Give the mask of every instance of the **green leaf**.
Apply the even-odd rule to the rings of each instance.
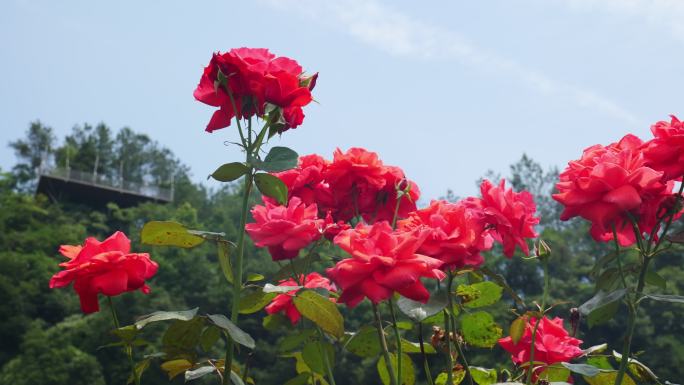
[[[218,181],[222,182],[226,182],[233,181],[250,172],[250,168],[244,164],[239,162],[233,162],[231,163],[223,164],[210,175],[210,177]]]
[[[504,276],[493,271],[486,267],[482,267],[478,270],[487,276],[493,281],[502,286],[507,293],[511,296],[516,303],[523,307],[526,307],[525,303],[522,299],[508,284]]]
[[[255,342],[253,338],[248,334],[238,327],[227,318],[224,315],[218,314],[214,315],[208,315],[207,317],[217,326],[222,329],[226,331],[231,338],[236,342],[250,349],[255,349]]]
[[[592,298],[579,307],[579,311],[585,316],[587,316],[589,325],[590,328],[594,326],[610,320],[617,311],[619,307],[620,301],[627,293],[627,289],[621,289],[608,293],[600,291]]]
[[[266,278],[262,275],[257,273],[251,273],[247,275],[246,282],[257,282],[262,280]]]
[[[493,347],[501,336],[502,334],[502,329],[495,324],[492,316],[489,313],[482,311],[463,315],[461,322],[464,340],[471,345],[479,347],[488,348]]]
[[[398,321],[396,324],[397,328],[401,330],[412,330],[414,324],[409,321]]]
[[[645,294],[645,297],[658,301],[676,303],[684,303],[684,296],[671,295],[659,294]]]
[[[615,289],[619,281],[620,275],[618,268],[610,268],[603,271],[599,277],[596,282],[596,288],[599,290],[605,291],[607,292]]]
[[[469,285],[459,285],[456,291],[457,295],[461,296],[462,300],[464,306],[470,308],[477,308],[491,305],[497,302],[502,297],[503,288],[495,283],[490,281],[485,281]]]
[[[276,293],[267,293],[259,289],[255,290],[252,290],[251,293],[245,295],[240,298],[239,305],[239,314],[251,314],[259,311],[271,302],[277,295]]]
[[[299,374],[295,377],[291,379],[284,383],[284,385],[305,385],[309,384],[309,381],[311,377],[311,374],[307,372],[304,372]]]
[[[230,375],[230,379],[233,384],[234,385],[244,385],[244,383],[241,378],[238,374],[231,370]]]
[[[405,354],[402,354],[402,364],[401,373],[402,385],[415,385],[415,371],[413,363],[409,356]],[[390,381],[389,372],[383,355],[378,361],[376,366],[383,385],[390,385]],[[389,353],[392,366],[395,371],[397,368],[397,358],[395,353]]]
[[[326,342],[318,340],[307,342],[302,351],[302,357],[306,363],[313,372],[325,375],[326,371],[325,366],[325,357],[327,356],[328,361],[327,362],[331,364],[335,362],[335,354],[333,346]]]
[[[186,359],[175,359],[177,360],[172,360],[161,363],[161,369],[166,372],[170,381],[178,375],[188,370],[193,366],[191,362]]]
[[[527,316],[520,316],[513,321],[509,329],[509,334],[514,344],[517,344],[521,339],[528,321]]]
[[[115,329],[110,332],[115,335],[125,342],[129,343],[134,340],[137,336],[139,329],[134,325],[130,325]]]
[[[590,385],[614,385],[616,381],[617,377],[617,372],[602,372],[593,377],[589,377],[585,376],[583,377],[586,382]],[[624,376],[621,385],[636,385],[634,381],[628,376]]]
[[[221,332],[219,328],[213,325],[211,325],[204,329],[199,341],[202,351],[209,352],[212,347],[218,340],[220,338]]]
[[[423,303],[409,299],[405,297],[400,297],[396,302],[401,312],[410,318],[415,321],[422,321],[429,317],[438,313],[447,306],[447,302],[446,295],[443,293],[438,293],[431,296],[427,303]]]
[[[497,371],[494,369],[488,369],[480,367],[475,366],[471,366],[470,371],[474,381],[479,385],[491,385],[497,382]]]
[[[135,323],[136,329],[141,329],[145,326],[150,323],[168,320],[175,320],[188,321],[194,318],[198,310],[198,308],[188,310],[180,311],[158,311],[139,317]]]
[[[186,248],[192,248],[206,241],[203,237],[189,233],[185,227],[179,223],[170,221],[152,221],[146,223],[141,230],[141,242],[144,244],[158,246],[172,246]]]
[[[276,146],[271,149],[263,161],[258,161],[254,162],[256,167],[261,170],[268,172],[278,172],[288,170],[296,167],[298,160],[298,154],[293,150],[289,148]]]
[[[170,352],[175,352],[180,351],[184,352],[189,351],[194,351],[199,342],[200,337],[205,325],[205,319],[202,317],[196,317],[187,321],[177,320],[171,324],[162,337],[162,341],[165,351]]]
[[[452,376],[453,380],[453,384],[456,385],[461,384],[464,379],[466,374],[464,370],[454,370]],[[448,380],[448,375],[446,372],[442,372],[435,378],[435,385],[446,385]]]
[[[587,356],[592,355],[597,353],[601,353],[606,350],[608,346],[607,343],[603,343],[605,344],[595,345],[583,350],[583,354]]]
[[[376,357],[380,354],[381,350],[377,328],[366,325],[364,325],[345,342],[344,348],[348,351],[361,357],[368,358]]]
[[[402,352],[409,354],[417,353],[421,353],[420,346],[419,342],[412,342],[402,338],[401,340]],[[432,345],[428,343],[423,345],[424,350],[426,354],[434,354],[437,352]]]
[[[264,317],[262,321],[262,325],[265,329],[270,331],[274,331],[282,326],[291,327],[291,324],[288,319],[281,314],[271,314]]]
[[[593,377],[600,373],[601,371],[600,369],[594,366],[586,364],[573,364],[565,362],[560,363],[566,368],[574,373],[580,374],[584,376]]]
[[[228,283],[233,284],[233,273],[231,264],[230,259],[230,254],[231,244],[227,242],[222,242],[217,242],[218,254],[218,258],[220,266],[224,276]]]
[[[315,333],[315,329],[306,329],[287,336],[283,338],[280,342],[278,346],[278,351],[282,353],[283,352],[289,352],[300,348],[305,342],[314,340]]]
[[[667,285],[667,281],[664,278],[654,271],[650,270],[648,270],[645,275],[645,281],[649,284],[657,287],[663,290],[665,290]]]
[[[253,177],[257,187],[262,194],[268,197],[275,199],[279,204],[284,205],[287,203],[288,197],[288,191],[286,185],[278,177],[265,173],[258,173]]]
[[[149,357],[137,363],[134,368],[133,373],[130,374],[127,381],[127,384],[135,383],[136,379],[140,380],[144,372],[149,366],[150,362],[150,361]],[[136,378],[132,377],[135,376]]]
[[[297,309],[303,316],[316,324],[324,331],[338,339],[342,338],[344,334],[344,323],[343,318],[335,303],[313,291],[305,290],[300,292],[293,299],[294,304]]]
[[[587,357],[587,364],[588,364],[600,369],[604,369],[608,371],[612,371],[613,367],[608,359],[606,355],[602,355],[598,356],[591,356]]]
[[[212,373],[216,371],[216,367],[210,365],[208,366],[203,366],[193,370],[187,370],[185,373],[185,382],[190,381],[195,379],[200,378],[208,374]]]
[[[653,372],[652,370],[638,360],[629,357],[628,364],[628,368],[635,380],[650,383],[657,382],[658,378]],[[622,355],[614,350],[613,355],[618,363],[620,363],[622,359]]]

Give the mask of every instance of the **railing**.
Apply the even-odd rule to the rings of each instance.
[[[173,201],[173,189],[170,189],[157,186],[116,179],[109,178],[91,173],[84,172],[77,170],[62,168],[43,168],[39,170],[39,175],[47,176],[64,180],[87,184],[98,187],[102,187],[118,191],[139,195],[158,200],[169,201]]]

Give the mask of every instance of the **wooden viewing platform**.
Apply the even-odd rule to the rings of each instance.
[[[146,202],[153,202],[168,203],[173,201],[174,188],[166,188],[121,180],[114,180],[94,174],[65,168],[49,168],[39,170],[36,194],[44,194],[54,201],[60,202],[67,201],[75,203],[80,203],[95,207],[105,207],[107,203],[112,202],[122,207],[129,207]]]

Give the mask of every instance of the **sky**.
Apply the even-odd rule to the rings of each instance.
[[[192,93],[212,53],[236,47],[266,47],[276,54],[294,58],[309,72],[321,73],[313,95],[319,103],[307,105],[305,124],[271,140],[271,145],[289,146],[301,154],[317,153],[330,158],[335,148],[363,147],[376,152],[385,163],[398,166],[421,187],[424,201],[442,196],[450,188],[459,196],[477,194],[475,181],[490,170],[507,175],[508,167],[525,153],[545,167],[563,167],[590,145],[613,143],[629,132],[648,139],[650,124],[674,114],[684,115],[684,0],[505,0],[473,1],[349,0],[307,0],[207,1],[140,0],[100,1],[3,0],[0,4],[0,168],[7,170],[16,162],[12,150],[4,144],[21,137],[31,121],[39,120],[53,128],[60,139],[76,124],[104,122],[115,130],[125,126],[153,137],[191,167],[195,181],[203,181],[219,164],[242,159],[236,147],[223,144],[237,139],[237,133],[229,128],[209,134],[203,131],[214,109],[193,100]]]

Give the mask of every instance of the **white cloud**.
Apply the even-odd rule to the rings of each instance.
[[[597,11],[613,13],[642,19],[649,23],[668,29],[673,37],[684,42],[684,23],[681,22],[684,17],[684,0],[554,0],[558,3],[562,3],[572,9],[583,11]]]
[[[639,122],[636,117],[616,102],[591,90],[579,86],[558,81],[538,71],[527,67],[513,60],[482,49],[473,45],[464,37],[450,30],[429,24],[384,5],[376,0],[265,0],[271,7],[285,11],[293,11],[327,26],[333,26],[342,30],[361,41],[396,56],[410,56],[424,59],[439,58],[455,59],[467,66],[515,79],[524,85],[544,95],[549,95],[574,104],[580,107],[594,110],[633,125]],[[566,1],[584,1],[582,0],[562,0]]]

